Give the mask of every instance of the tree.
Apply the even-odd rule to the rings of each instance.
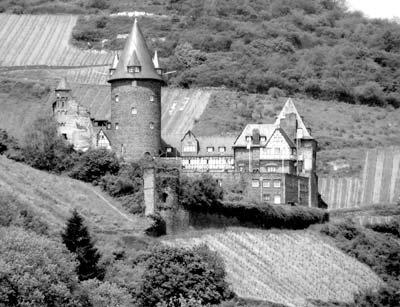
[[[75,271],[76,263],[72,254],[60,243],[32,232],[25,231],[20,228],[9,227],[9,228],[0,227],[0,306],[15,306],[22,307],[26,306],[39,307],[46,307],[55,306],[66,307],[81,306],[81,303],[76,294],[78,293],[78,279]]]
[[[94,278],[103,279],[103,270],[97,265],[101,256],[96,248],[95,248],[87,228],[84,224],[84,220],[76,209],[72,212],[72,216],[68,219],[65,231],[61,236],[64,243],[69,251],[76,254],[78,262],[77,273],[80,280],[86,280]]]
[[[82,154],[77,161],[74,166],[70,173],[70,176],[76,179],[88,182],[96,182],[103,176],[108,173],[111,174],[117,174],[119,170],[120,166],[119,161],[115,155],[116,154],[104,149],[92,149]]]
[[[192,179],[188,177],[183,177],[180,184],[179,195],[180,202],[183,206],[193,208],[191,209],[200,208],[198,209],[204,208],[205,209],[211,207],[223,199],[223,190],[218,183],[212,176],[208,175],[203,175],[197,179]]]
[[[54,120],[51,116],[44,116],[46,117],[39,118],[34,122],[25,137],[25,143],[22,147],[23,156],[26,163],[33,167],[43,170],[56,172],[59,173],[68,169],[73,166],[73,150],[72,145],[69,144],[58,135],[56,122]]]
[[[218,304],[232,296],[232,292],[228,289],[228,285],[225,281],[225,271],[222,262],[215,253],[211,252],[205,245],[196,249],[188,250],[180,248],[168,248],[164,247],[154,249],[147,258],[146,263],[146,269],[142,277],[142,283],[136,296],[138,300],[139,306],[154,306],[168,302],[168,306],[180,306],[179,299],[201,301],[202,305],[213,304]]]

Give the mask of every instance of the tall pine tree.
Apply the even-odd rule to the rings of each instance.
[[[80,280],[86,280],[94,278],[102,279],[103,275],[103,270],[97,265],[101,256],[96,248],[95,248],[88,231],[84,223],[83,217],[74,209],[72,216],[68,219],[66,228],[64,233],[61,234],[63,242],[71,253],[76,254],[78,262],[77,273]]]

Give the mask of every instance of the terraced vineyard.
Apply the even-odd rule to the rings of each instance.
[[[314,306],[313,300],[352,302],[354,293],[367,289],[375,289],[381,285],[382,281],[369,267],[346,255],[338,249],[329,244],[320,236],[309,231],[254,231],[239,229],[235,229],[219,233],[203,235],[197,238],[177,239],[163,242],[171,246],[190,247],[201,244],[205,244],[219,253],[225,262],[228,280],[231,284],[235,293],[241,297],[268,301],[293,306]]]
[[[367,151],[361,178],[356,177],[342,178],[328,177],[319,179],[319,190],[324,200],[328,203],[329,209],[342,209],[358,207],[366,207],[379,204],[394,204],[400,199],[400,147],[391,147],[386,148],[374,149]]]
[[[111,62],[112,54],[104,51],[83,51],[70,45],[69,41],[73,28],[77,21],[78,16],[56,15],[12,15],[0,14],[0,55],[0,66],[29,66],[38,65],[61,66],[82,66],[107,65]]]

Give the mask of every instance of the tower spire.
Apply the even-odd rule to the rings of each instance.
[[[145,39],[138,23],[137,19],[135,19],[132,29],[128,37],[126,42],[122,53],[119,59],[118,64],[114,73],[109,80],[109,82],[114,80],[125,79],[137,80],[140,79],[152,79],[162,81],[164,80],[161,77],[156,71],[148,48]],[[131,62],[135,57],[137,61],[141,67],[140,72],[136,71],[131,71],[127,68],[130,67]]]

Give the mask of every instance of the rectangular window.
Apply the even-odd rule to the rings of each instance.
[[[265,202],[266,201],[270,201],[271,199],[271,195],[269,194],[265,194],[263,195],[264,197]]]
[[[153,95],[151,95],[150,98],[150,102],[154,102],[154,100],[155,100]]]
[[[131,73],[135,72],[134,71],[134,68],[130,66],[128,68],[128,72]]]
[[[263,187],[268,188],[270,187],[270,180],[263,180]]]
[[[214,147],[207,147],[207,152],[214,152]]]
[[[274,204],[281,204],[281,196],[279,195],[274,195]]]
[[[115,95],[115,102],[119,102],[119,95]]]
[[[274,187],[276,188],[280,188],[281,186],[281,181],[279,180],[274,180]]]
[[[141,71],[141,67],[139,66],[135,66],[135,73],[139,73]]]
[[[118,130],[119,130],[119,123],[115,123],[115,129]]]
[[[171,147],[167,147],[166,149],[167,153],[171,153],[172,152],[172,148]]]
[[[219,152],[223,153],[224,152],[226,151],[226,147],[222,146],[224,147],[219,147]]]
[[[110,130],[111,128],[111,123],[107,123],[107,129]]]
[[[251,142],[252,137],[250,136],[246,136],[246,142]]]
[[[254,188],[258,188],[260,185],[260,181],[257,179],[253,179],[252,182],[252,187]]]
[[[266,142],[266,137],[265,136],[261,136],[260,139],[261,142]]]
[[[276,166],[268,166],[267,168],[267,172],[270,173],[275,173],[276,171]]]
[[[186,152],[196,152],[196,146],[194,145],[184,145],[183,147],[183,151]]]

